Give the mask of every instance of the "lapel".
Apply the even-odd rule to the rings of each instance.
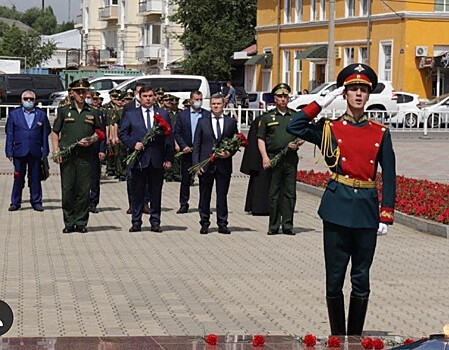
[[[218,141],[216,137],[213,129],[212,122],[216,120],[215,119],[212,113],[211,114],[208,118],[209,119],[209,123],[208,124],[210,128],[210,132],[216,143],[218,142]]]
[[[146,116],[143,115],[142,107],[141,109],[140,106],[137,110],[137,112],[140,117],[140,124],[142,124],[143,129],[147,131],[148,131],[147,126],[146,128],[145,120]]]
[[[193,142],[193,138],[194,134],[193,136],[192,131],[191,114],[191,109],[190,107],[188,111],[187,123],[188,129],[188,133],[191,141],[192,140]]]
[[[224,138],[225,137],[225,133],[228,127],[229,127],[229,123],[230,121],[226,115],[223,115],[223,121],[224,119],[222,134],[222,138]]]
[[[39,115],[37,110],[35,108],[35,113],[33,121],[31,126],[30,129],[34,128],[37,124],[37,123],[39,120]]]

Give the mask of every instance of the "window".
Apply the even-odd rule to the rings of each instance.
[[[449,0],[435,0],[435,11],[440,12],[449,12]]]
[[[363,63],[368,65],[368,52],[367,47],[360,47],[359,50],[359,62]]]
[[[295,58],[294,63],[294,82],[293,87],[295,92],[299,92],[301,91],[302,71],[302,60],[298,59]],[[295,51],[295,57],[297,57],[301,51],[302,50],[299,50]]]
[[[184,79],[164,77],[162,78],[148,78],[137,80],[122,87],[123,90],[129,89],[133,89],[138,82],[150,86],[154,88],[158,87],[162,87],[165,91],[174,92],[172,93],[181,92],[190,92],[194,90],[199,90],[201,86],[201,79],[189,79],[191,78]]]
[[[91,88],[95,89],[96,90],[109,90],[113,89],[113,85],[111,80],[102,80],[94,82],[91,84]]]
[[[379,79],[389,81],[393,80],[392,79],[392,42],[380,42],[379,63]]]
[[[344,62],[344,66],[346,66],[354,62],[354,48],[345,48]]]
[[[345,12],[345,16],[348,17],[354,17],[355,15],[355,0],[346,0]]]
[[[296,0],[295,11],[295,21],[297,22],[301,22],[303,19],[303,0]]]
[[[368,16],[368,11],[369,1],[371,0],[360,0],[360,16]]]
[[[118,5],[118,0],[104,0],[104,5],[105,7],[114,5]]]
[[[292,0],[284,0],[284,23],[291,23],[291,16]]]
[[[310,21],[314,21],[316,18],[316,0],[311,0],[310,9]]]
[[[319,19],[321,20],[325,20],[326,18],[326,1],[324,0],[320,0],[320,10]]]
[[[156,45],[160,45],[161,43],[161,24],[147,24],[145,25],[144,36],[144,40],[145,46]]]
[[[152,25],[152,44],[161,44],[161,25],[159,24],[156,24]]]
[[[290,84],[290,73],[291,75],[290,68],[290,51],[284,51],[283,72],[283,82],[287,84]]]

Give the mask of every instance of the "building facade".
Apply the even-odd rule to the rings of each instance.
[[[77,28],[81,31],[82,43],[81,61],[83,65],[89,66],[93,63],[98,64],[102,67],[122,67],[128,69],[137,69],[149,74],[167,74],[178,69],[178,63],[184,56],[184,50],[176,37],[182,30],[179,25],[171,22],[169,18],[173,11],[173,7],[168,0],[81,0],[81,14],[78,20]]]
[[[449,29],[449,0],[402,1],[378,0],[335,0],[335,19],[333,60],[335,65],[334,76],[328,77],[328,66],[330,59],[328,54],[329,28],[329,0],[258,0],[257,27],[257,55],[247,62],[246,74],[252,74],[258,90],[266,91],[279,82],[288,82],[295,92],[312,89],[323,82],[335,80],[338,73],[344,66],[353,62],[367,63],[375,69],[380,79],[392,81],[395,89],[419,94],[423,99],[449,92],[449,53]]]

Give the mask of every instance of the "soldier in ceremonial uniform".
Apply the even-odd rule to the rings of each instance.
[[[70,233],[76,231],[83,233],[87,232],[87,226],[89,215],[89,193],[91,182],[91,175],[93,144],[99,140],[100,136],[95,131],[101,129],[101,125],[97,111],[86,104],[84,100],[86,91],[89,87],[89,82],[86,80],[79,80],[71,83],[74,99],[71,105],[60,108],[57,113],[57,117],[54,123],[52,134],[52,141],[53,151],[56,152],[78,142],[78,144],[67,157],[58,157],[54,160],[60,165],[62,192],[62,205],[65,227],[62,233]]]
[[[269,191],[269,226],[268,235],[277,235],[281,224],[283,233],[289,235],[295,235],[293,228],[293,216],[296,199],[296,179],[298,159],[297,153],[298,147],[304,143],[304,141],[296,142],[295,137],[286,131],[286,126],[292,119],[295,111],[287,107],[288,99],[291,88],[286,84],[282,83],[275,86],[272,91],[276,105],[276,108],[268,112],[261,117],[257,134],[259,151],[262,157],[262,165],[265,170],[269,169],[269,176],[271,176]],[[273,168],[270,159],[287,147],[290,149],[281,161]]]
[[[337,77],[337,89],[329,93],[319,103],[313,102],[301,110],[288,125],[287,130],[293,134],[320,147],[326,164],[333,173],[329,181],[318,212],[323,221],[327,305],[332,335],[361,335],[365,319],[370,291],[369,272],[373,259],[378,235],[387,233],[388,225],[393,223],[396,184],[395,159],[390,133],[387,127],[368,118],[364,110],[365,105],[377,84],[377,74],[367,65],[356,63],[345,67]],[[312,122],[322,108],[327,106],[341,93],[347,101],[347,111],[339,120],[321,120],[317,123]],[[352,289],[350,299],[348,321],[346,330],[343,288],[345,273],[351,259],[351,279]],[[382,169],[382,201],[379,212],[378,193],[375,182],[378,164]]]

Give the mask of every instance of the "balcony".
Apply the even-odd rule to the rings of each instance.
[[[162,0],[140,0],[139,5],[139,14],[144,15],[158,14],[162,14],[162,8],[163,8],[162,4]]]
[[[136,58],[137,60],[158,59],[162,57],[162,55],[163,45],[153,44],[154,45],[142,46],[138,46],[136,49]]]
[[[111,5],[113,6],[108,6],[101,8],[99,8],[99,19],[102,20],[117,20],[118,18],[118,6],[116,5]]]
[[[111,47],[108,48],[100,50],[100,62],[115,62],[117,58],[117,48]]]

